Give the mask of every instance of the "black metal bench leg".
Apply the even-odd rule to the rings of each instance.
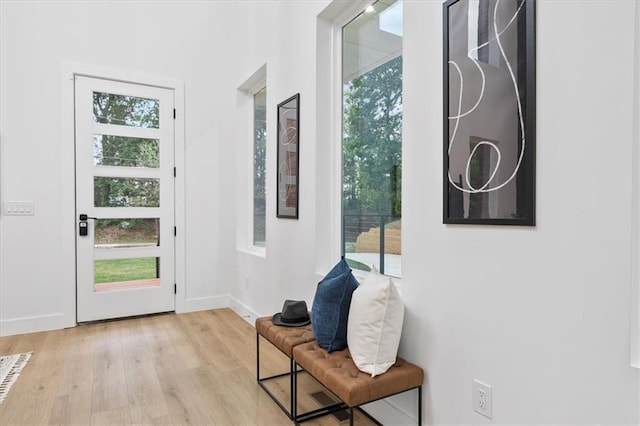
[[[276,396],[268,389],[264,383],[269,380],[283,377],[288,375],[290,378],[290,391],[294,390],[294,386],[292,374],[293,362],[291,359],[290,364],[290,371],[285,373],[278,374],[271,376],[262,378],[260,374],[260,334],[256,332],[256,377],[258,385],[271,397],[287,416],[288,418],[293,419],[295,414],[285,406],[286,402],[284,403],[278,400]],[[288,405],[293,408],[294,405],[293,400],[293,396],[292,394],[290,403]]]
[[[257,381],[260,382],[260,352],[259,348],[260,344],[260,337],[259,333],[256,333],[256,357],[257,363],[256,367]]]
[[[291,409],[290,411],[291,415],[291,419],[295,420],[297,416],[297,366],[292,356],[290,360],[290,370],[291,374],[290,385],[290,392]]]
[[[422,386],[419,386],[418,389],[418,425],[421,426],[422,424]]]

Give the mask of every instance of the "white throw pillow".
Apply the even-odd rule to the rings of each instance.
[[[395,363],[401,335],[404,315],[404,306],[394,282],[388,277],[381,275],[374,267],[372,271],[364,282],[353,293],[350,308],[347,329],[347,338],[349,350],[352,358],[358,369],[369,374],[374,377],[385,372]]]

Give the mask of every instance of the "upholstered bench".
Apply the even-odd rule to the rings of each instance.
[[[350,425],[353,425],[353,410],[361,405],[411,390],[416,389],[418,394],[418,425],[422,424],[422,410],[421,405],[424,374],[423,369],[400,358],[396,362],[388,371],[373,378],[369,374],[359,371],[350,357],[349,349],[329,353],[314,341],[300,344],[293,347],[293,362],[301,367],[342,401],[349,409]],[[316,418],[318,414],[296,416],[294,420],[298,423]],[[294,378],[293,389],[297,390],[297,367],[293,364],[292,369]]]
[[[263,317],[256,319],[255,326],[257,334],[263,337],[288,357],[292,358],[293,347],[300,344],[310,342],[314,340],[314,336],[310,324],[300,327],[288,327],[276,325],[272,322],[272,317]]]
[[[256,330],[257,368],[257,380],[259,384],[265,391],[287,415],[291,419],[295,419],[297,415],[296,383],[294,380],[294,373],[296,368],[293,358],[293,349],[298,345],[314,341],[314,336],[310,325],[299,327],[287,327],[274,324],[271,317],[262,317],[255,320],[255,326]],[[260,376],[260,344],[261,336],[286,356],[290,359],[290,371],[284,373],[262,378]],[[265,386],[265,382],[272,379],[275,379],[289,375],[290,377],[290,407],[288,410],[281,401]]]

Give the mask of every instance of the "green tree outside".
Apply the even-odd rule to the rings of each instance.
[[[124,167],[138,167],[159,168],[159,140],[96,134],[93,141],[94,165]],[[94,120],[98,123],[149,128],[159,128],[159,100],[147,99],[98,92],[94,92],[93,97]],[[125,178],[94,177],[94,206],[99,207],[159,207],[159,181],[155,179]],[[131,219],[124,221],[115,218],[114,220],[99,220],[96,225],[96,233],[100,232],[111,226],[133,228],[149,228],[148,219]],[[155,232],[156,225],[153,228],[150,232]]]
[[[348,215],[357,215],[370,214],[399,216],[401,212],[402,111],[402,55],[344,84],[343,177],[343,214]]]

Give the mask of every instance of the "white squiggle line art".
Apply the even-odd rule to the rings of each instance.
[[[297,135],[297,130],[296,126],[286,126],[286,114],[296,111],[293,109],[289,109],[283,111],[280,116],[280,129],[281,133],[284,137],[284,141],[281,141],[281,144],[286,146],[294,142]],[[293,130],[290,136],[289,130]]]
[[[481,67],[477,61],[473,58],[469,57],[474,64],[475,64],[479,71],[482,78],[482,83],[480,93],[476,102],[474,106],[470,109],[464,113],[460,114],[460,107],[457,115],[448,117],[450,119],[458,119],[463,117],[471,113],[477,108],[481,101],[484,95],[485,85],[485,75]],[[461,86],[463,79],[462,74],[457,64],[453,61],[449,61],[450,64],[454,64],[458,70],[460,76],[461,82]],[[470,54],[472,50],[470,50],[469,53]],[[459,99],[462,100],[462,98]]]
[[[295,186],[291,185],[292,179],[290,175],[291,169],[289,164],[287,160],[283,160],[280,164],[280,170],[278,178],[280,190],[279,191],[279,197],[282,202],[286,202],[289,196],[293,194],[295,190]],[[282,178],[284,174],[285,178]]]
[[[522,145],[517,164],[511,176],[503,183],[495,187],[486,189],[486,187],[492,180],[497,172],[501,159],[501,153],[498,147],[494,144],[487,141],[482,141],[476,145],[470,154],[467,163],[465,175],[466,184],[471,189],[466,189],[456,184],[451,177],[450,170],[447,171],[449,183],[454,187],[459,190],[466,193],[492,192],[500,189],[509,183],[514,178],[518,171],[522,161],[525,150],[525,132],[521,101],[516,79],[509,61],[505,54],[504,49],[500,40],[501,36],[510,26],[515,20],[525,2],[523,0],[512,17],[502,30],[498,32],[497,23],[497,12],[501,0],[497,0],[494,9],[493,24],[495,37],[476,47],[468,50],[468,56],[480,70],[483,81],[479,98],[475,105],[468,111],[461,115],[461,108],[463,96],[464,79],[461,70],[455,61],[448,61],[448,63],[454,65],[459,75],[460,81],[458,112],[456,116],[448,117],[450,119],[456,119],[454,130],[450,139],[448,153],[450,154],[451,150],[458,128],[460,119],[472,112],[476,109],[484,95],[485,74],[475,59],[470,57],[470,53],[487,45],[492,41],[496,41],[499,47],[502,56],[507,66],[514,88],[516,96],[521,132]],[[474,189],[470,183],[469,168],[473,155],[480,145],[486,145],[490,146],[495,149],[498,155],[498,161],[488,181],[479,189]]]
[[[505,61],[507,67],[511,78],[516,96],[521,132],[521,149],[517,164],[511,176],[502,184],[492,190],[497,190],[503,187],[513,179],[517,173],[521,164],[525,150],[525,133],[524,120],[521,101],[517,81],[515,77],[510,63],[507,58],[499,36],[497,36],[496,39],[498,45],[502,56]],[[498,0],[494,9],[494,30],[497,35],[497,11],[500,0]],[[520,8],[517,8],[516,14],[519,12]],[[524,4],[524,0],[521,5]]]
[[[452,119],[461,118],[469,114],[475,110],[480,103],[484,95],[485,87],[485,75],[480,65],[476,59],[470,56],[472,52],[477,51],[486,46],[503,34],[507,30],[511,24],[515,19],[520,10],[524,4],[524,2],[522,2],[511,19],[507,24],[502,30],[503,31],[498,32],[496,37],[489,40],[468,51],[468,57],[474,64],[478,69],[482,78],[481,90],[477,100],[474,106],[469,110],[461,114],[460,112],[455,116],[450,116],[447,118]],[[452,60],[448,62],[455,64]],[[461,73],[458,67],[459,74]]]
[[[287,196],[288,194],[287,187],[286,183],[283,182],[283,175],[288,176],[290,171],[286,160],[282,160],[280,164],[279,182],[280,184],[280,192],[279,196],[281,201],[286,201]],[[287,181],[288,183],[288,178]],[[283,188],[284,185],[284,190]]]
[[[473,191],[478,192],[484,191],[493,179],[498,171],[501,160],[501,153],[499,149],[495,144],[488,141],[481,141],[474,147],[468,158],[465,173],[466,180],[470,189]],[[498,156],[497,161],[489,178],[484,184],[481,188],[477,189],[472,186],[470,182],[470,168],[471,162],[476,151],[481,145],[487,145],[491,147],[496,151]]]
[[[459,75],[460,81],[460,86],[458,108],[458,114],[455,123],[453,132],[449,142],[448,154],[450,155],[454,139],[457,133],[458,128],[460,120],[460,113],[462,105],[464,80],[460,69],[458,65],[453,61],[449,61],[449,65],[450,64],[454,65]],[[449,175],[449,179],[451,182],[451,178]]]
[[[286,202],[290,195],[294,193],[293,185],[290,185],[291,177],[290,178],[291,168],[288,159],[280,161],[280,172],[278,177],[280,190],[279,191],[279,197],[282,202]],[[297,133],[297,126],[286,126],[287,119],[286,118],[287,114],[294,113],[294,118],[296,110],[294,109],[285,109],[280,115],[280,131],[283,136],[283,140],[279,143],[284,146],[296,143]],[[284,182],[283,175],[286,176],[286,182]]]

